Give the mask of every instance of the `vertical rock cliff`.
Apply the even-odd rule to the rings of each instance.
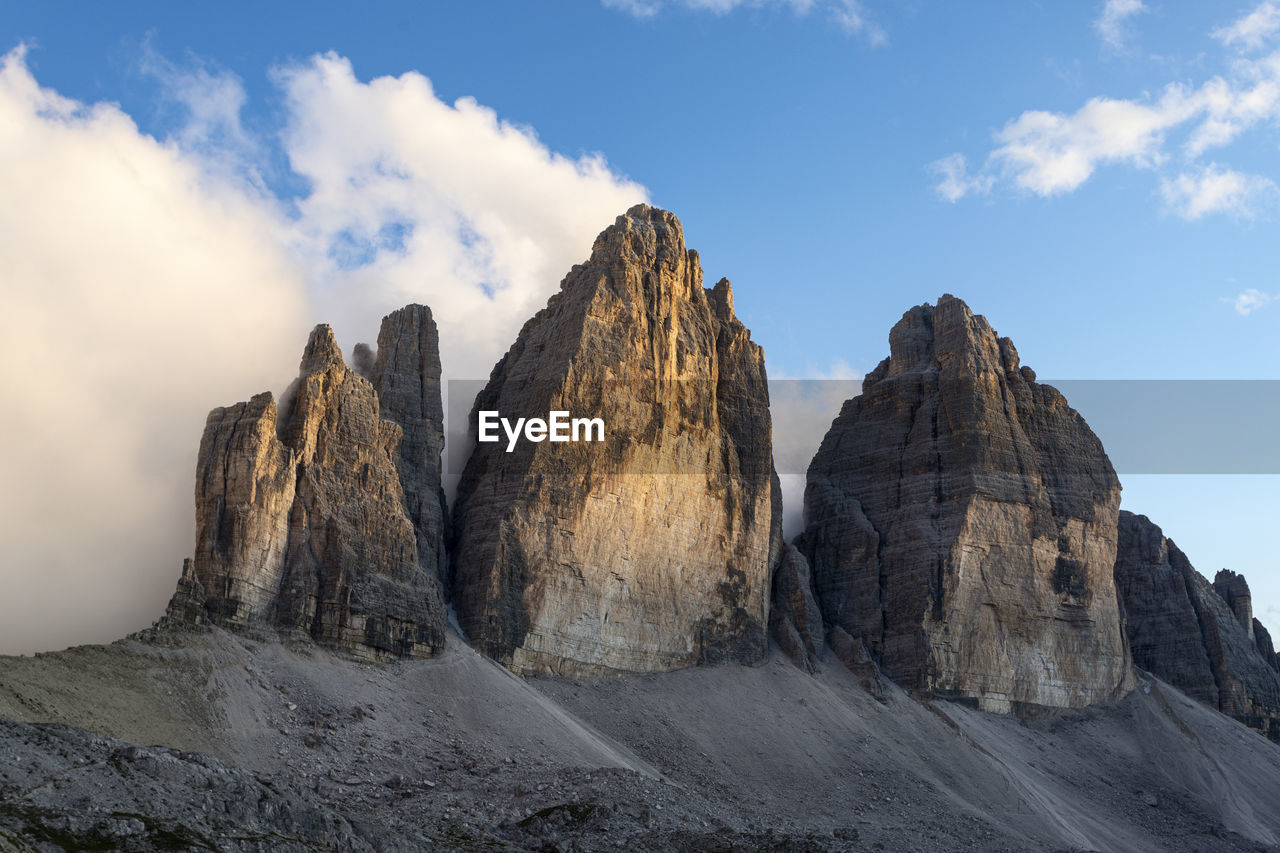
[[[729,281],[704,290],[697,254],[685,248],[681,223],[669,213],[640,204],[599,235],[587,263],[573,267],[545,308],[526,324],[476,400],[471,426],[478,411],[495,411],[505,418],[546,418],[552,409],[604,421],[603,442],[519,441],[510,453],[505,434],[498,443],[478,443],[461,479],[454,512],[453,597],[465,634],[479,649],[519,673],[554,673],[572,676],[665,670],[723,660],[758,662],[767,652],[765,629],[771,567],[780,549],[780,506],[772,463],[770,414],[762,352],[735,316]]]
[[[434,326],[426,307],[410,306],[384,319],[374,378],[387,396],[384,405],[374,384],[346,366],[329,326],[319,326],[311,333],[296,380],[279,408],[269,392],[228,408],[214,409],[207,422],[197,464],[195,555],[185,565],[168,617],[185,622],[209,621],[232,627],[259,625],[304,632],[316,640],[367,659],[429,656],[444,644],[445,609],[438,571],[443,530],[439,490],[439,451],[443,429],[439,398],[439,363]]]
[[[1181,551],[1146,517],[1121,511],[1115,577],[1126,612],[1126,625],[1135,664],[1187,693],[1276,740],[1280,740],[1280,681],[1270,637],[1252,617],[1249,588],[1243,576],[1223,570],[1212,584],[1195,570]]]
[[[846,402],[809,467],[805,498],[806,527],[803,539],[828,632],[861,643],[887,676],[909,689],[972,701],[988,710],[1015,711],[1034,706],[1076,707],[1125,694],[1133,681],[1113,576],[1120,485],[1098,439],[1057,390],[1037,383],[1030,368],[1021,366],[1014,345],[950,295],[908,311],[890,333],[891,355],[865,378],[862,394]]]
[[[387,316],[381,325],[376,356],[370,370],[370,378],[378,395],[380,416],[399,425],[403,432],[396,463],[407,513],[414,527],[420,565],[435,568],[442,578],[447,564],[443,536],[446,520],[445,498],[442,488],[441,456],[444,446],[443,417],[438,333],[429,308],[422,305],[409,305]]]

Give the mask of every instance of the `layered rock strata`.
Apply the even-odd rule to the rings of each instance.
[[[231,627],[264,626],[306,633],[318,641],[370,660],[427,657],[443,646],[446,616],[438,570],[443,532],[438,456],[443,434],[439,397],[439,362],[434,325],[425,306],[410,306],[384,319],[373,383],[347,367],[329,326],[320,325],[311,333],[296,380],[279,407],[269,392],[210,414],[199,451],[196,488],[196,545],[194,557],[186,563],[167,616],[186,623],[207,621]]]
[[[495,411],[505,418],[547,418],[551,410],[603,421],[603,441],[531,441],[478,443],[464,470],[454,511],[453,596],[463,630],[473,645],[517,672],[581,676],[664,670],[724,660],[755,662],[765,657],[770,570],[780,548],[780,501],[772,465],[770,416],[762,351],[736,316],[728,280],[704,290],[698,254],[685,248],[681,223],[667,212],[640,204],[599,235],[587,263],[573,267],[545,308],[527,323],[477,398],[470,425],[476,431],[478,411]]]
[[[1135,664],[1187,693],[1276,740],[1280,740],[1280,679],[1269,637],[1248,611],[1248,629],[1243,617],[1250,596],[1244,577],[1233,572],[1220,572],[1213,584],[1195,570],[1181,550],[1146,517],[1121,511],[1115,576],[1126,613],[1126,627]]]
[[[865,378],[861,395],[845,403],[808,470],[803,540],[827,630],[851,656],[859,644],[889,678],[914,691],[970,701],[989,711],[1022,711],[1037,707],[1076,707],[1121,696],[1133,685],[1130,660],[1113,578],[1120,485],[1098,439],[1055,388],[1037,383],[1008,338],[1001,338],[960,300],[948,295],[908,311],[890,333],[890,356]]]

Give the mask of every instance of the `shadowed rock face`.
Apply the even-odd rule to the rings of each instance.
[[[1213,584],[1214,590],[1228,605],[1242,629],[1250,639],[1254,638],[1254,622],[1250,589],[1244,576],[1223,568],[1216,574]]]
[[[387,316],[381,324],[376,357],[370,371],[370,378],[378,395],[380,416],[399,425],[403,433],[396,462],[407,512],[414,527],[421,566],[435,568],[443,579],[447,559],[442,534],[445,528],[445,498],[441,485],[441,458],[444,442],[438,331],[428,307],[411,304]]]
[[[1212,585],[1194,569],[1182,552],[1145,516],[1120,512],[1119,545],[1115,575],[1126,613],[1126,625],[1135,664],[1187,693],[1276,740],[1280,740],[1280,680],[1269,635],[1251,616],[1249,588],[1243,576],[1223,570]]]
[[[821,611],[814,592],[810,567],[803,553],[794,545],[786,545],[774,575],[770,614],[770,631],[782,650],[799,666],[809,672],[815,672],[825,641],[825,635]]]
[[[1271,636],[1265,627],[1255,618],[1253,622],[1254,633],[1257,647],[1264,660],[1272,669],[1280,671],[1280,661],[1275,650]]]
[[[827,629],[861,643],[887,676],[909,689],[971,701],[988,710],[1017,711],[1027,706],[1076,707],[1125,694],[1133,682],[1113,577],[1120,485],[1099,441],[1056,389],[1036,382],[1031,368],[1021,367],[1015,347],[958,299],[944,295],[935,307],[927,304],[908,311],[890,333],[891,355],[865,378],[862,394],[844,404],[807,472],[805,545]]]
[[[434,326],[427,308],[411,305],[384,320],[373,380],[387,393],[383,406],[373,383],[346,367],[329,326],[318,326],[311,335],[301,363],[300,374],[279,409],[269,393],[209,414],[197,464],[195,556],[187,563],[167,615],[186,622],[208,621],[232,627],[259,625],[300,632],[366,659],[427,657],[443,645],[445,612],[438,571],[442,534],[438,456],[443,428],[439,398],[439,365]]]
[[[523,440],[509,453],[506,442],[478,444],[464,469],[454,513],[453,594],[462,627],[472,644],[517,672],[576,676],[664,670],[723,660],[751,662],[763,659],[770,571],[780,547],[780,503],[772,465],[770,416],[762,352],[735,316],[728,280],[704,291],[697,254],[685,248],[681,224],[671,213],[639,205],[598,236],[589,262],[574,267],[545,308],[527,323],[477,399],[470,426],[480,410],[495,411],[505,418],[542,417],[555,410],[604,419],[604,442],[535,443]]]

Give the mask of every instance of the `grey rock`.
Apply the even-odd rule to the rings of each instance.
[[[1056,389],[1036,382],[1033,371],[1021,365],[1014,345],[950,295],[908,311],[890,333],[891,355],[864,379],[862,394],[846,402],[809,467],[803,540],[828,632],[844,630],[851,650],[861,644],[886,676],[912,691],[971,701],[990,711],[1016,711],[1038,707],[1077,707],[1125,695],[1134,683],[1113,578],[1120,485],[1098,439]]]
[[[1242,628],[1252,640],[1254,634],[1254,622],[1250,589],[1244,576],[1223,568],[1216,574],[1213,584],[1214,589],[1226,602]]]
[[[1254,634],[1257,647],[1264,660],[1274,669],[1280,672],[1280,660],[1277,656],[1270,633],[1255,617],[1253,621]]]
[[[471,426],[480,410],[498,411],[502,417],[545,417],[553,409],[605,420],[605,441],[552,444],[522,441],[509,453],[505,443],[479,443],[464,469],[454,510],[453,594],[462,627],[472,644],[517,672],[580,676],[665,670],[724,660],[755,662],[764,659],[770,572],[780,550],[780,503],[771,452],[771,427],[763,354],[735,315],[728,280],[704,291],[697,254],[685,248],[681,223],[669,213],[640,204],[597,237],[589,262],[574,267],[545,308],[526,324],[476,400]]]
[[[774,575],[770,614],[770,632],[782,650],[799,666],[809,672],[815,671],[825,642],[825,634],[821,611],[813,589],[811,572],[807,559],[794,545],[786,545]]]
[[[442,488],[441,455],[444,445],[443,419],[438,331],[428,306],[413,304],[393,312],[382,321],[376,358],[371,368],[370,378],[378,395],[381,418],[400,424],[403,431],[396,465],[404,495],[405,507],[414,528],[421,566],[436,567],[442,578],[447,562],[443,538],[446,515],[445,496]]]
[[[1269,656],[1270,638],[1250,616],[1247,630],[1240,614],[1249,610],[1249,592],[1244,577],[1231,572],[1220,572],[1214,585],[1197,572],[1177,546],[1148,517],[1121,512],[1115,576],[1126,612],[1126,625],[1135,664],[1211,706],[1275,740],[1280,740],[1280,675],[1276,671],[1274,651]]]
[[[387,391],[387,417],[383,417],[374,384],[346,366],[329,326],[318,326],[311,335],[296,379],[279,409],[270,393],[210,413],[197,462],[195,556],[186,565],[167,614],[169,619],[189,623],[210,622],[231,627],[269,627],[300,633],[368,660],[430,656],[443,645],[446,613],[438,571],[444,514],[439,502],[439,462],[428,457],[442,445],[438,355],[429,313],[420,306],[410,306],[384,320],[383,336],[390,352],[375,365],[378,380]],[[403,482],[411,485],[414,499],[429,491],[432,501],[409,502]],[[414,369],[423,375],[412,389],[408,388]]]

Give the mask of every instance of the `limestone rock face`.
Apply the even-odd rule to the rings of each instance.
[[[1242,628],[1251,639],[1254,637],[1254,622],[1250,589],[1244,576],[1223,568],[1216,574],[1213,585],[1215,590],[1227,604]]]
[[[1218,708],[1218,688],[1206,647],[1198,612],[1216,603],[1205,599],[1206,584],[1197,583],[1197,574],[1185,556],[1172,541],[1165,539],[1161,530],[1145,517],[1122,511],[1119,518],[1119,538],[1115,573],[1117,586],[1126,613],[1126,628],[1135,665],[1149,671],[1195,698]]]
[[[185,567],[167,616],[183,622],[209,621],[231,627],[258,625],[300,632],[369,660],[428,656],[443,646],[445,611],[437,569],[443,530],[439,503],[410,504],[402,480],[434,501],[439,490],[438,459],[427,458],[441,443],[438,358],[429,317],[421,306],[412,306],[385,319],[382,336],[388,347],[378,379],[388,391],[387,417],[380,413],[380,398],[371,382],[347,368],[329,326],[318,326],[312,333],[301,363],[300,375],[279,408],[270,393],[210,413],[197,464],[195,556]],[[415,364],[425,372],[415,389],[405,389]],[[435,392],[434,410],[424,399]]]
[[[1269,635],[1258,637],[1259,626],[1251,616],[1247,630],[1237,613],[1250,598],[1244,577],[1232,572],[1220,572],[1213,584],[1197,572],[1177,546],[1148,518],[1122,511],[1119,524],[1119,545],[1115,575],[1126,613],[1126,625],[1135,664],[1275,740],[1280,740],[1280,675],[1276,670]]]
[[[1253,622],[1254,633],[1257,647],[1264,660],[1275,670],[1280,671],[1280,659],[1277,655],[1271,636],[1265,627],[1255,618]]]
[[[665,670],[723,660],[752,662],[764,659],[770,572],[780,550],[780,501],[772,465],[770,416],[762,352],[735,316],[728,280],[704,291],[697,254],[685,248],[681,224],[672,214],[640,204],[598,236],[588,263],[574,267],[545,307],[526,324],[476,400],[471,427],[480,411],[497,411],[503,418],[546,417],[554,410],[604,421],[603,442],[518,442],[510,453],[505,435],[499,443],[478,443],[462,475],[454,511],[453,596],[462,626],[472,644],[517,672],[580,676]]]
[[[403,432],[396,464],[404,496],[405,506],[414,528],[421,566],[436,568],[442,578],[447,562],[442,536],[445,526],[445,497],[441,485],[441,454],[444,446],[443,417],[438,333],[429,308],[422,305],[409,305],[385,317],[379,334],[376,357],[370,368],[370,378],[378,395],[381,417],[400,425]]]
[[[770,631],[782,650],[799,666],[809,672],[815,671],[825,640],[822,614],[813,590],[811,571],[807,560],[795,545],[786,545],[774,576],[770,615]]]
[[[1124,695],[1132,686],[1132,670],[1113,578],[1120,485],[1099,441],[1057,390],[1036,382],[1034,372],[1020,365],[1015,347],[958,299],[944,295],[935,307],[927,304],[908,311],[890,333],[891,355],[865,378],[862,393],[844,404],[807,472],[804,542],[827,629],[861,643],[887,676],[911,690],[973,701],[987,710],[1016,711],[1035,706],[1076,707]]]
[[[239,627],[270,610],[279,595],[289,523],[289,512],[296,494],[296,454],[277,438],[278,411],[271,393],[255,395],[250,401],[212,410],[207,420],[197,460],[196,495],[196,538],[192,578],[207,592],[205,607],[213,621]]]

